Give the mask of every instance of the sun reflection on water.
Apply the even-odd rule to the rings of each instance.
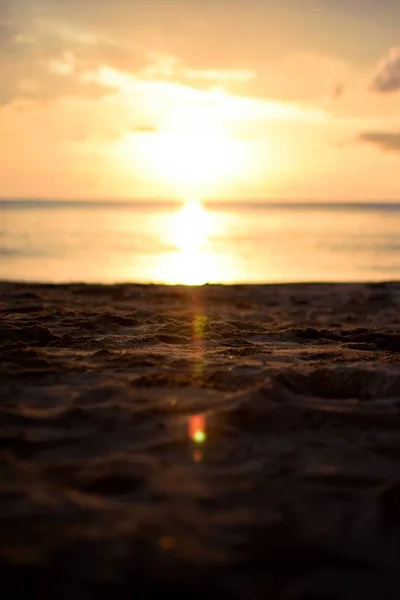
[[[155,280],[168,284],[201,285],[208,283],[227,283],[235,280],[235,271],[230,257],[216,253],[213,247],[213,238],[224,234],[225,225],[221,219],[221,215],[205,208],[199,199],[193,198],[185,201],[181,208],[175,213],[170,221],[166,222],[162,234],[167,242],[175,249],[158,257],[155,273]]]
[[[203,207],[199,199],[190,199],[185,202],[183,206],[177,214],[174,221],[172,234],[175,245],[183,252],[187,252],[200,251],[204,245],[212,229],[212,223],[210,216]]]

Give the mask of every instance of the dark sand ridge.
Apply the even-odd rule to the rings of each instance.
[[[54,593],[59,599],[184,597],[229,599],[400,598],[400,284],[170,287],[154,286],[56,286],[0,283],[0,573],[3,598],[42,598]],[[188,436],[188,420],[193,414],[205,414],[207,441],[197,448]]]

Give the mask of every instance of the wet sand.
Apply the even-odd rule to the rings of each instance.
[[[61,286],[0,283],[0,569],[2,598],[43,598],[55,593],[58,599],[185,597],[227,599],[398,599],[400,588],[400,284],[172,287],[127,285],[110,286],[76,285]]]

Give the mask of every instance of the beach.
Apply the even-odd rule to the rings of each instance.
[[[297,600],[314,598],[373,599],[400,598],[400,283],[166,286],[158,285],[60,285],[0,282],[0,572],[3,598],[40,597],[56,594],[59,599],[184,597],[192,598]]]

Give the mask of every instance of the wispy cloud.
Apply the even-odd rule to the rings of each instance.
[[[400,47],[395,47],[390,50],[389,54],[379,65],[376,73],[372,81],[371,87],[373,91],[382,93],[395,92],[400,90]]]
[[[187,69],[182,71],[183,76],[188,79],[197,80],[195,79],[205,80],[211,82],[218,82],[222,83],[227,82],[247,82],[257,78],[257,73],[255,70],[245,69],[247,70],[231,69],[220,70],[210,69],[203,70],[197,69]]]
[[[131,127],[131,131],[138,134],[151,134],[156,133],[160,130],[157,126],[148,124],[138,124]]]
[[[39,102],[71,97],[86,98],[100,98],[116,91],[113,86],[105,83],[90,81],[85,75],[105,64],[118,70],[134,73],[144,68],[148,63],[148,57],[145,52],[129,46],[125,46],[105,37],[92,35],[88,32],[60,26],[52,30],[40,23],[36,28],[32,26],[29,34],[23,29],[13,26],[0,26],[0,78],[2,82],[0,93],[0,105],[6,105],[18,100],[25,99]],[[29,76],[29,85],[25,84]]]
[[[369,143],[374,145],[378,147],[384,151],[395,152],[400,152],[400,132],[365,132],[360,134],[358,139],[363,142]]]
[[[49,70],[57,74],[66,76],[70,76],[74,71],[76,63],[76,60],[74,55],[70,53],[64,53],[59,57],[53,58],[49,61],[48,66]]]

